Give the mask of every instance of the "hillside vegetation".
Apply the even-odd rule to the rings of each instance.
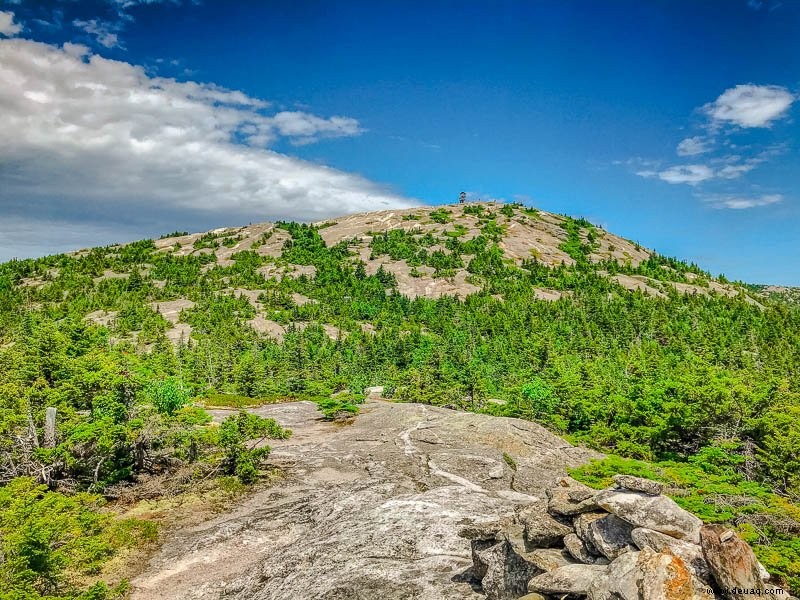
[[[99,598],[113,593],[102,583],[87,589],[87,577],[100,573],[104,558],[152,533],[136,524],[117,523],[127,534],[109,537],[96,493],[113,498],[130,483],[181,472],[183,485],[215,476],[235,476],[246,483],[257,479],[269,449],[247,441],[288,436],[274,421],[242,414],[215,428],[202,406],[246,406],[289,399],[314,399],[331,419],[355,412],[365,386],[383,385],[389,398],[534,420],[571,440],[621,456],[612,466],[670,480],[703,518],[733,522],[749,536],[765,565],[788,579],[800,575],[800,513],[793,503],[800,493],[800,305],[710,275],[697,266],[660,256],[587,222],[520,206],[486,203],[355,215],[311,226],[294,223],[263,224],[189,235],[176,232],[168,237],[0,265],[0,484],[1,589],[13,590],[13,598],[63,596]],[[44,444],[45,408],[57,408],[56,443]],[[42,503],[67,503],[50,522]],[[585,474],[602,481],[608,469],[600,464]]]

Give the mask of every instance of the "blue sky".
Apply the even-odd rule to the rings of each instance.
[[[199,229],[277,218],[317,219],[348,212],[414,204],[453,202],[462,189],[476,198],[520,200],[547,210],[584,216],[663,253],[695,261],[716,273],[751,282],[800,285],[800,174],[799,170],[800,2],[794,0],[614,2],[243,2],[131,0],[0,2],[0,92],[6,136],[0,154],[0,259],[182,230]]]

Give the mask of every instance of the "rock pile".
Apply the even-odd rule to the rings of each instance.
[[[700,519],[684,510],[662,493],[662,484],[633,476],[616,475],[614,487],[599,492],[569,478],[562,479],[557,487],[547,490],[547,499],[525,507],[507,520],[463,527],[460,535],[471,540],[474,576],[490,600],[516,599],[533,600],[568,597],[595,600],[677,600],[726,598],[737,599],[759,594],[790,598],[786,592],[769,583],[770,576],[756,558],[750,547],[732,531],[718,525],[704,526]]]

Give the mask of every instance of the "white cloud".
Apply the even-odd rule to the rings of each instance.
[[[269,116],[267,102],[213,85],[148,76],[143,68],[93,55],[83,45],[65,44],[63,48],[21,39],[0,40],[0,112],[3,116],[4,143],[0,147],[0,222],[9,217],[103,223],[112,220],[160,224],[172,219],[189,224],[223,224],[280,218],[317,219],[352,212],[411,205],[409,201],[361,177],[293,158],[265,148],[265,144],[282,136],[302,144],[324,137],[350,136],[360,132],[358,121],[345,117],[322,118],[306,113],[281,112]]]
[[[684,183],[692,185],[711,179],[715,176],[714,170],[705,165],[699,164],[673,166],[660,171],[647,170],[637,172],[637,175],[644,177],[656,177],[670,184],[679,184]]]
[[[704,199],[716,208],[725,209],[741,210],[770,205],[782,202],[784,198],[781,194],[767,194],[756,197],[728,196],[711,196]]]
[[[99,44],[107,48],[121,47],[118,36],[119,26],[118,24],[100,21],[96,19],[87,20],[76,20],[73,21],[73,25],[81,29],[95,38]]]
[[[772,122],[784,116],[794,101],[796,97],[785,88],[773,85],[749,85],[738,85],[723,92],[715,101],[704,106],[703,110],[712,120],[712,124],[730,123],[744,128],[761,127],[770,127]]]
[[[717,171],[716,176],[723,179],[736,179],[755,168],[758,163],[750,161],[744,163],[727,165]]]
[[[22,29],[21,25],[15,22],[15,13],[8,11],[0,11],[0,35],[12,37],[19,33]]]
[[[324,119],[304,112],[296,112],[282,111],[272,117],[272,121],[276,129],[281,135],[293,138],[296,143],[307,143],[315,141],[320,137],[332,136],[332,137],[357,135],[362,132],[357,120],[347,117],[335,116],[328,119]]]
[[[770,157],[780,153],[784,149],[780,146],[774,146],[750,158],[744,158],[739,155],[730,155],[709,159],[706,164],[675,165],[661,170],[657,165],[651,165],[636,171],[637,175],[647,178],[657,178],[672,184],[685,184],[694,185],[714,179],[736,179],[751,171],[764,162]]]
[[[679,143],[676,150],[679,156],[692,156],[702,154],[710,151],[711,149],[708,140],[701,136],[695,136],[693,137],[686,138]]]

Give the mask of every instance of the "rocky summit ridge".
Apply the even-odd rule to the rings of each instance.
[[[285,479],[251,496],[240,505],[210,521],[172,533],[144,573],[134,580],[132,600],[183,600],[223,598],[241,600],[478,600],[486,597],[472,573],[471,545],[458,534],[463,525],[512,518],[518,508],[545,499],[545,490],[565,475],[565,468],[578,466],[598,454],[573,446],[534,423],[518,419],[493,417],[416,404],[389,403],[373,394],[352,423],[345,425],[321,421],[314,402],[297,402],[269,405],[252,410],[293,430],[290,439],[271,441],[270,462],[284,471]],[[215,420],[222,420],[230,411],[212,410]]]
[[[583,244],[590,262],[614,261],[621,265],[636,267],[656,254],[637,243],[606,231],[588,222],[520,205],[491,202],[476,202],[442,206],[431,206],[353,214],[317,222],[322,238],[328,246],[345,243],[358,260],[365,262],[367,274],[372,275],[382,267],[397,277],[399,292],[412,298],[420,296],[434,298],[449,295],[464,297],[481,289],[470,278],[467,266],[471,257],[466,254],[462,266],[446,270],[446,275],[429,265],[412,267],[407,260],[376,252],[372,244],[374,237],[398,230],[423,243],[429,254],[437,252],[451,253],[446,246],[449,239],[468,242],[479,236],[490,236],[496,240],[506,260],[517,265],[531,258],[547,266],[572,265],[577,261],[568,245],[571,233]],[[210,232],[166,237],[154,242],[161,252],[184,256],[192,254],[213,254],[217,266],[230,266],[233,254],[246,250],[274,259],[275,265],[262,268],[266,277],[314,276],[313,267],[281,262],[284,246],[291,238],[289,233],[269,222],[239,227],[217,229]],[[707,295],[712,292],[734,297],[744,290],[728,283],[702,277],[690,272],[682,281],[621,273],[602,273],[624,288],[655,297],[664,297],[671,288],[681,293]],[[556,290],[541,289],[541,299],[554,300],[562,295]],[[226,242],[215,248],[209,239]]]
[[[532,288],[535,299],[553,302],[576,293],[567,282],[574,266],[608,283],[611,289],[641,294],[648,299],[665,299],[676,295],[738,297],[760,308],[764,298],[775,296],[768,289],[760,290],[713,277],[694,265],[661,256],[639,244],[604,230],[584,219],[577,219],[515,204],[476,202],[463,204],[380,211],[348,215],[315,223],[316,233],[328,248],[340,247],[347,256],[347,262],[368,276],[381,273],[392,280],[386,285],[409,299],[453,297],[462,299],[487,289],[490,275],[505,267],[522,267],[525,273],[542,266],[552,275],[550,285],[545,280]],[[175,345],[192,338],[193,328],[181,314],[196,307],[196,298],[174,297],[175,283],[166,272],[169,260],[191,259],[201,263],[196,280],[229,269],[236,270],[238,261],[250,253],[258,265],[245,286],[229,275],[214,279],[214,287],[220,292],[247,300],[256,314],[246,321],[255,332],[281,342],[288,330],[304,329],[308,322],[281,323],[261,302],[276,287],[286,278],[314,283],[318,270],[311,260],[304,260],[292,249],[296,241],[286,224],[264,222],[191,234],[176,232],[148,242],[149,260],[131,267],[130,257],[136,254],[135,246],[144,242],[76,251],[68,256],[88,262],[97,254],[103,267],[92,270],[93,285],[100,287],[124,283],[132,277],[143,279],[170,299],[149,302],[149,308],[159,313],[167,325],[165,336]],[[33,288],[46,297],[49,285],[59,280],[60,267],[42,267],[17,281],[20,288]],[[103,309],[86,313],[85,320],[103,326],[115,324],[120,311]],[[305,307],[318,301],[295,291],[279,301],[289,307]],[[333,340],[350,334],[339,324],[320,322],[326,334]],[[361,323],[366,333],[374,332],[374,323]],[[501,293],[492,293],[497,300],[504,300]]]
[[[476,274],[474,243],[482,241],[500,250],[499,260],[508,266],[541,265],[552,269],[572,266],[579,262],[612,285],[653,299],[679,295],[740,297],[759,307],[763,294],[712,276],[694,266],[661,257],[653,251],[586,221],[514,204],[479,202],[353,214],[314,223],[327,247],[344,246],[353,265],[362,264],[366,276],[384,272],[391,277],[398,293],[411,299],[453,297],[462,299],[485,289],[485,278]],[[318,269],[312,264],[298,262],[287,251],[293,243],[292,234],[279,223],[258,223],[240,227],[219,228],[208,232],[166,236],[154,241],[157,256],[196,257],[203,262],[202,273],[234,266],[241,253],[254,252],[263,264],[256,269],[263,288],[230,286],[224,291],[248,300],[257,313],[247,324],[260,334],[281,341],[289,328],[271,317],[258,300],[268,287],[285,278],[314,280]],[[150,303],[171,325],[165,335],[175,344],[192,336],[192,327],[180,320],[180,312],[195,307],[195,302],[187,298]],[[534,289],[536,299],[553,302],[574,293],[569,289],[540,285]],[[51,269],[46,275],[24,278],[19,285],[39,288],[58,276],[58,269]],[[118,312],[99,310],[86,315],[87,320],[104,326],[115,321]],[[129,279],[131,272],[107,269],[95,278],[95,285],[107,279]],[[327,335],[333,339],[349,334],[337,325],[322,323]],[[139,273],[163,288],[170,283],[153,275],[145,263]],[[295,292],[287,302],[299,307],[316,301]],[[72,256],[87,257],[91,250],[79,250]],[[292,326],[301,329],[308,324],[296,321]],[[110,247],[112,254],[125,246]]]
[[[488,600],[579,598],[594,600],[628,600],[741,599],[740,588],[790,598],[773,584],[747,544],[723,526],[707,526],[663,494],[661,484],[630,476],[616,476],[614,488],[597,491],[566,477],[565,470],[600,455],[569,444],[533,422],[468,413],[424,405],[391,403],[380,399],[381,388],[374,388],[360,414],[350,424],[323,422],[312,402],[277,403],[251,410],[294,430],[290,439],[273,441],[272,463],[284,470],[284,478],[209,521],[174,531],[133,584],[132,600],[234,599],[239,600]],[[218,422],[231,412],[219,409],[212,414]]]

